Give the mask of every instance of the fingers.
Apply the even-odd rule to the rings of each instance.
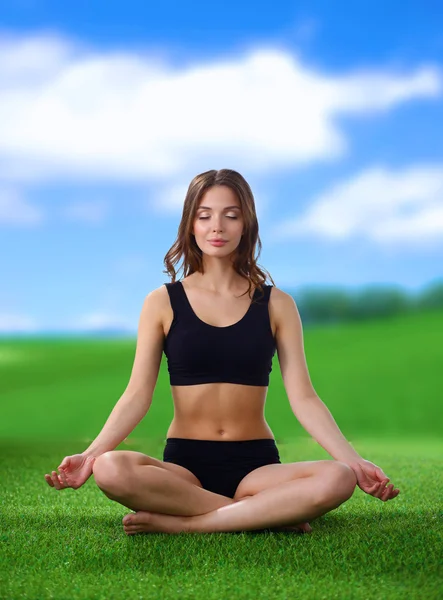
[[[52,478],[52,475],[45,474],[45,479],[47,482],[51,487],[55,487],[55,485]]]
[[[64,486],[65,487],[69,487],[69,485],[67,481],[67,477],[64,468],[60,467],[59,466],[60,478]]]
[[[376,488],[376,492],[374,496],[380,499],[382,499],[382,495],[385,493],[389,486],[386,486],[387,482],[388,484],[389,479],[385,477],[383,480],[378,483]]]
[[[392,486],[384,495],[383,493],[382,499],[383,501],[390,500],[398,496],[400,490],[395,488],[396,487],[392,484],[390,485]]]
[[[375,492],[371,494],[385,502],[394,498],[399,494],[399,489],[393,489],[396,487],[392,483],[385,487],[385,482],[383,482],[378,484],[378,488]]]
[[[380,499],[380,500],[385,501],[390,500],[398,496],[400,490],[395,488],[394,484],[390,484],[386,487],[386,482],[390,480],[385,480],[382,482],[377,482],[366,491],[368,494]]]
[[[45,474],[45,478],[48,484],[52,487],[54,487],[59,490],[61,489],[65,489],[65,485],[63,482],[63,480],[59,479],[59,477],[56,472],[57,471],[52,471],[51,475]]]

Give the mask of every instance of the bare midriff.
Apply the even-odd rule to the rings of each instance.
[[[210,383],[188,386],[171,386],[174,405],[174,417],[167,433],[167,437],[174,437],[195,439],[232,441],[253,439],[274,438],[272,431],[264,419],[264,407],[268,388],[261,386],[249,386],[227,383]]]
[[[171,386],[174,408],[174,417],[167,432],[167,438],[172,437],[190,439],[222,441],[237,441],[257,439],[274,439],[274,435],[264,417],[264,409],[268,387],[235,384],[224,382],[182,386]],[[210,314],[207,309],[207,319],[202,319],[209,323],[211,314],[217,314],[220,321],[212,326],[223,326],[222,322],[229,325],[239,320],[249,307],[250,299],[246,294],[243,299],[244,304],[242,308],[236,307],[237,314],[233,315],[226,302],[218,305],[212,301]],[[173,319],[172,307],[166,306],[163,323],[164,335],[167,335]],[[191,304],[198,315],[204,315],[205,309],[204,300],[198,309],[198,300],[194,298]],[[276,328],[270,309],[271,328],[274,335]]]

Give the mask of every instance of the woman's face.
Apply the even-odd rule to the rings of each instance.
[[[244,226],[243,216],[241,210],[241,205],[234,192],[228,186],[215,186],[206,191],[200,202],[195,218],[193,231],[197,245],[206,254],[225,256],[235,250],[240,242]],[[215,238],[221,238],[227,242],[217,247],[209,242]]]

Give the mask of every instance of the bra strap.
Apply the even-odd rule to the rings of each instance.
[[[175,283],[170,282],[165,284],[168,290],[172,307],[175,315],[180,314],[189,316],[193,317],[194,315],[192,310],[187,299],[187,297],[183,287],[181,281],[177,280]]]

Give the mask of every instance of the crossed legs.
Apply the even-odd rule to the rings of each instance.
[[[102,460],[97,459],[94,466],[94,474],[97,484],[108,497],[135,511],[144,511],[132,516],[132,526],[144,520],[146,526],[143,530],[176,532],[185,531],[192,532],[241,531],[283,526],[288,524],[305,523],[337,507],[352,496],[356,483],[356,477],[349,467],[338,461],[316,461],[323,463],[324,467],[315,469],[313,474],[279,484],[237,501],[201,488],[165,469],[149,464],[137,464],[121,460],[111,452]],[[155,528],[155,518],[163,517],[163,528]],[[151,519],[151,530],[148,526]]]

